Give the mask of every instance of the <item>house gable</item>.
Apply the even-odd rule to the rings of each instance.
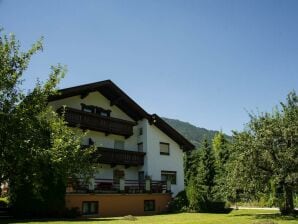
[[[94,103],[96,107],[99,103],[104,103],[99,105],[101,107],[105,106],[104,110],[105,109],[110,109],[112,112],[112,117],[118,118],[130,121],[132,120],[139,121],[143,119],[147,119],[151,125],[153,124],[163,132],[177,143],[183,151],[191,150],[194,149],[194,145],[191,143],[183,136],[168,124],[164,121],[156,114],[150,115],[133,100],[115,84],[111,80],[107,80],[99,82],[68,88],[59,90],[57,95],[51,96],[49,99],[50,105],[56,105],[53,107],[57,109],[57,105],[63,105],[67,105],[71,107],[75,106],[76,109],[80,109],[80,103],[89,102]]]
[[[57,109],[65,105],[72,108],[81,110],[82,106],[82,104],[87,105],[89,105],[99,107],[105,110],[110,110],[111,112],[110,116],[112,117],[121,119],[129,121],[134,121],[134,119],[132,118],[118,107],[115,105],[111,105],[109,100],[99,92],[95,91],[96,92],[91,92],[83,98],[82,98],[78,95],[60,99],[54,101],[50,101],[49,105],[50,105],[55,109]]]

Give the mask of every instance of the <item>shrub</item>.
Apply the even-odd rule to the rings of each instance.
[[[80,208],[75,207],[70,209],[66,208],[65,210],[62,217],[67,218],[76,218],[80,216],[81,215],[79,209]]]
[[[169,211],[172,212],[179,212],[186,211],[188,209],[189,203],[187,197],[185,189],[184,191],[179,192],[176,196],[169,204]]]
[[[206,212],[217,213],[228,213],[233,209],[229,208],[225,207],[226,203],[222,201],[208,201],[207,204],[206,209],[207,207]]]
[[[5,197],[4,198],[0,198],[0,208],[7,208],[9,203],[8,199]]]

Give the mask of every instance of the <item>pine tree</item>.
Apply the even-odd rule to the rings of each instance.
[[[224,132],[218,132],[214,137],[212,141],[213,151],[214,149],[216,159],[219,167],[223,167],[225,165],[229,158],[229,143],[227,139],[225,137],[223,133]]]
[[[215,185],[216,167],[214,153],[206,138],[197,153],[197,162],[195,171],[193,171],[193,177],[189,180],[189,184],[187,188],[187,194],[191,209],[199,211],[206,211],[209,209],[208,205],[214,198],[213,193],[213,189]]]
[[[201,150],[202,155],[200,160],[200,164],[198,168],[198,177],[197,175],[198,183],[198,188],[201,190],[206,201],[212,200],[213,198],[212,191],[215,184],[216,167],[215,166],[215,159],[213,151],[208,142],[207,139],[205,139],[201,148],[202,152]]]
[[[219,201],[225,201],[226,199],[225,187],[226,183],[226,178],[227,172],[226,163],[228,162],[229,158],[230,151],[229,148],[229,141],[227,140],[222,132],[218,132],[215,136],[212,142],[213,149],[215,153],[216,163],[216,174],[215,181],[216,185],[213,190],[214,190],[214,195],[216,200]]]

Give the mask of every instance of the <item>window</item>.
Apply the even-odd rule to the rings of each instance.
[[[98,202],[96,201],[84,201],[82,204],[82,211],[83,215],[87,215],[98,214]]]
[[[169,155],[170,154],[169,143],[166,143],[160,142],[160,155]]]
[[[124,141],[119,140],[115,140],[114,145],[114,149],[116,149],[123,150],[124,148]]]
[[[95,106],[91,105],[87,105],[82,103],[81,104],[82,111],[90,113],[93,113],[98,114],[105,117],[110,117],[111,110],[106,110],[100,107]]]
[[[138,152],[143,152],[143,143],[138,143]]]
[[[176,176],[176,171],[161,171],[161,180],[164,181],[170,180],[171,182],[171,184],[176,184],[176,178],[177,174]]]
[[[139,136],[143,135],[143,128],[139,128],[138,130],[138,134]]]
[[[100,114],[101,116],[108,117],[108,113],[105,111],[101,111]]]
[[[82,111],[90,113],[94,113],[94,108],[92,106],[82,105]]]
[[[155,200],[144,200],[144,211],[155,211]]]

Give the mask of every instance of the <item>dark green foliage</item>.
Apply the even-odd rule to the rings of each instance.
[[[58,175],[54,169],[45,164],[41,165],[42,173],[41,178],[37,183],[41,185],[37,193],[34,185],[37,182],[32,182],[30,178],[23,180],[23,184],[18,184],[17,182],[19,178],[17,177],[10,180],[10,194],[11,202],[12,214],[17,217],[43,217],[45,216],[50,217],[53,215],[58,214],[65,209],[65,199],[64,201],[66,185],[63,175],[60,179],[57,175]]]
[[[207,209],[203,210],[202,211],[202,212],[215,213],[228,213],[232,211],[232,209],[225,206],[227,204],[223,201],[207,201],[205,207]]]
[[[7,198],[0,198],[0,208],[7,208],[8,206],[8,202]]]
[[[189,181],[195,177],[197,176],[198,172],[198,166],[200,162],[200,154],[201,154],[199,150],[194,150],[189,152],[188,151],[185,155],[184,160],[184,164],[185,182],[186,186],[188,186]]]
[[[215,161],[214,153],[207,140],[205,139],[201,148],[202,154],[199,165],[198,170],[197,178],[198,182],[198,186],[203,194],[203,196],[204,200],[208,201],[209,200],[213,200],[213,188],[215,185],[216,166]]]
[[[216,174],[215,181],[214,194],[215,200],[226,201],[227,199],[227,195],[225,191],[226,180],[227,172],[228,172],[226,166],[229,159],[230,153],[230,143],[222,132],[218,132],[215,136],[212,142],[213,149],[215,154],[216,162]]]
[[[189,203],[187,197],[185,189],[184,191],[179,192],[172,200],[169,204],[169,211],[172,212],[178,212],[187,211],[188,209]]]
[[[207,139],[211,144],[211,142],[214,137],[218,132],[219,131],[208,130],[204,128],[197,127],[187,122],[184,122],[179,120],[167,118],[163,118],[165,121],[178,131],[184,136],[198,148],[203,142],[204,139]],[[229,141],[231,138],[231,137],[226,135],[225,136]]]
[[[207,140],[205,139],[200,150],[195,152],[192,156],[193,165],[192,163],[188,175],[187,195],[189,202],[189,209],[196,211],[208,211],[212,208],[208,205],[215,201],[214,191],[216,172],[216,163],[214,153]]]

